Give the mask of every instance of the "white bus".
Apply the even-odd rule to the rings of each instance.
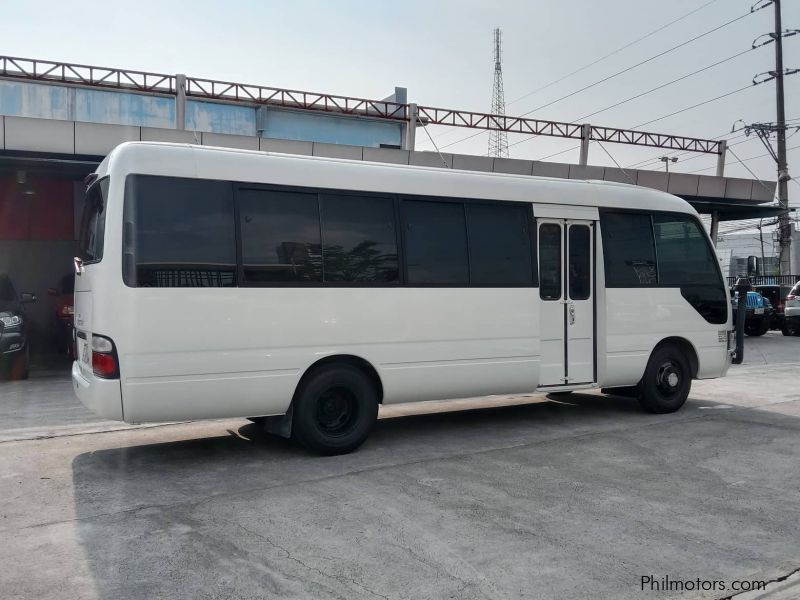
[[[576,390],[604,389],[636,396],[646,410],[661,413],[675,411],[686,401],[692,379],[723,377],[731,363],[729,300],[715,253],[695,211],[684,200],[658,191],[622,184],[460,171],[138,141],[117,146],[90,179],[82,225],[81,256],[76,258],[75,323],[79,355],[71,370],[75,391],[83,403],[101,416],[133,423],[237,417],[251,417],[321,453],[347,453],[364,442],[382,404],[527,392],[566,393]]]

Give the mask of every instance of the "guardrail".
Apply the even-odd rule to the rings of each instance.
[[[793,285],[800,281],[800,275],[755,275],[751,276],[747,276],[752,285]],[[726,277],[728,285],[732,287],[740,277],[738,276]]]

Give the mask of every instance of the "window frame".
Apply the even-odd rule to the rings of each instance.
[[[717,257],[716,252],[700,219],[695,215],[683,212],[619,208],[598,208],[600,218],[604,214],[642,214],[650,216],[650,223],[656,267],[657,284],[642,286],[630,286],[610,285],[607,280],[606,257],[606,242],[605,233],[602,229],[602,222],[598,219],[600,223],[603,252],[603,258],[604,274],[606,275],[605,288],[618,289],[669,289],[682,288],[681,284],[662,284],[658,256],[658,251],[653,218],[655,215],[671,217],[679,217],[684,218],[694,223],[704,235],[706,247],[714,258],[715,270],[719,279],[719,283],[723,288],[727,288]],[[686,283],[682,285],[699,285]]]
[[[102,262],[105,252],[105,238],[106,222],[108,207],[108,199],[111,184],[110,179],[110,175],[107,174],[102,177],[98,178],[91,182],[84,192],[84,205],[81,214],[81,220],[78,239],[78,254],[81,258],[83,265],[92,265]],[[102,216],[102,230],[103,236],[99,254],[99,257],[88,259],[83,259],[84,251],[84,237],[88,229],[88,222],[85,218],[85,213],[88,207],[86,201],[90,191],[97,187],[102,191],[101,184],[106,182],[108,186],[105,196],[102,196],[103,203],[102,212],[97,216]]]
[[[533,202],[508,201],[479,198],[470,198],[393,193],[332,188],[241,182],[231,182],[233,187],[237,248],[237,275],[238,287],[272,287],[276,288],[293,287],[307,288],[316,287],[345,288],[396,288],[400,287],[415,288],[500,288],[523,287],[538,288],[538,269]],[[255,190],[312,193],[317,194],[320,217],[320,241],[322,245],[322,229],[324,225],[322,218],[321,196],[328,194],[333,195],[392,199],[394,207],[395,233],[399,266],[399,277],[397,282],[331,282],[325,281],[323,269],[322,282],[244,282],[241,255],[242,246],[239,193],[241,189]],[[468,275],[469,273],[469,242],[468,219],[466,204],[473,203],[493,206],[504,205],[515,207],[523,207],[528,221],[528,237],[531,256],[531,283],[474,284],[470,283],[409,283],[407,269],[407,255],[406,222],[402,207],[403,200],[411,201],[456,203],[463,205],[465,232],[467,243]],[[324,247],[322,261],[324,266]]]
[[[403,286],[413,288],[511,288],[526,287],[539,288],[538,269],[538,254],[536,246],[536,225],[534,217],[533,202],[508,201],[477,198],[447,197],[422,195],[400,194],[397,197],[397,205],[401,218],[400,225],[402,241],[402,259],[401,266]],[[469,218],[467,208],[468,204],[478,205],[523,207],[528,221],[528,230],[527,234],[531,256],[531,282],[524,282],[488,284],[467,282],[468,283],[409,283],[407,275],[407,262],[405,254],[407,243],[405,215],[402,210],[402,201],[446,203],[453,203],[462,205],[466,239],[468,279],[471,279],[471,253],[469,229]]]
[[[161,177],[225,183],[230,184],[233,206],[236,262],[233,287],[244,288],[389,288],[407,287],[414,288],[539,288],[537,232],[533,201],[517,201],[409,194],[361,190],[246,182],[196,177],[177,177],[170,175],[157,175]],[[466,242],[468,277],[471,277],[468,204],[492,206],[508,206],[523,210],[527,221],[528,246],[531,260],[530,282],[495,283],[408,283],[406,223],[402,207],[403,200],[419,202],[453,203],[462,205]],[[242,190],[306,193],[316,194],[319,219],[319,237],[322,254],[323,273],[321,281],[277,282],[249,282],[244,280],[243,247],[240,196]],[[324,257],[322,195],[350,196],[364,198],[388,199],[392,200],[398,263],[398,280],[391,282],[378,282],[360,281],[354,282],[324,281]],[[125,177],[136,175],[152,175],[148,173],[130,172]]]

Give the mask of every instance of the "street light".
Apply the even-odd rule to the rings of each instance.
[[[669,171],[669,164],[670,162],[675,163],[678,159],[679,158],[675,157],[662,156],[658,159],[665,163],[666,172],[668,173]]]

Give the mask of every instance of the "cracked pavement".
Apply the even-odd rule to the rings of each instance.
[[[725,592],[650,593],[639,590],[642,575],[675,579],[774,580],[769,599],[800,597],[800,579],[790,574],[800,566],[800,395],[797,385],[800,339],[770,335],[749,342],[753,359],[722,380],[696,382],[686,408],[674,415],[646,415],[630,400],[583,393],[552,401],[541,395],[498,397],[382,408],[380,423],[362,450],[348,456],[319,459],[241,419],[137,428],[102,422],[72,405],[61,374],[0,386],[0,597],[118,599],[159,598],[465,598],[723,598]],[[37,409],[40,395],[49,409]],[[740,594],[738,600],[765,596]]]

